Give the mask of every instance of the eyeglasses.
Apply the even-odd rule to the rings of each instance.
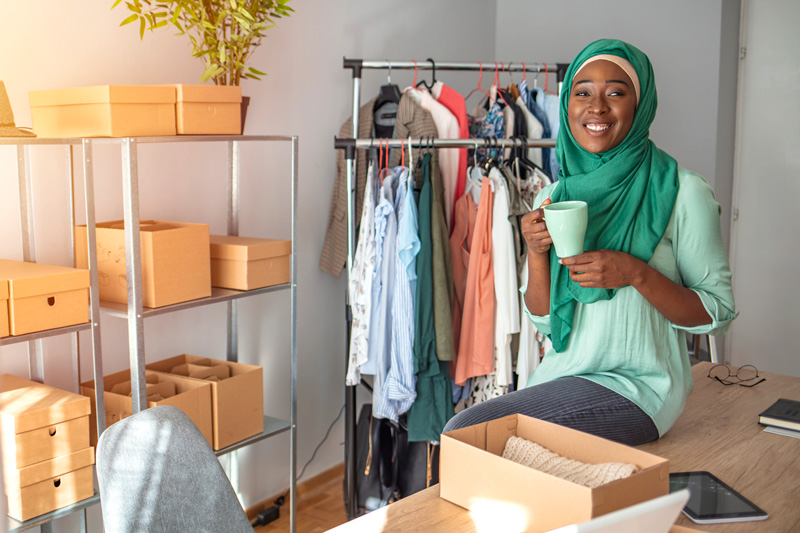
[[[746,387],[753,387],[766,380],[766,378],[759,376],[757,367],[750,365],[744,365],[738,368],[735,373],[731,373],[731,369],[727,365],[721,364],[717,364],[710,368],[709,372],[707,377],[718,381],[724,385],[733,385],[737,384]],[[759,378],[761,378],[757,381],[753,381]]]

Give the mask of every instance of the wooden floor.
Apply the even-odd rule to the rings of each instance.
[[[297,533],[321,533],[340,525],[347,521],[343,495],[343,487],[344,465],[341,464],[297,486],[297,522],[296,529]],[[281,507],[279,519],[265,526],[256,527],[255,531],[259,533],[267,533],[288,532],[290,528],[288,500],[285,505]],[[254,521],[260,508],[248,509],[248,516]]]

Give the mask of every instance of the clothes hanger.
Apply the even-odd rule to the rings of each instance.
[[[376,111],[384,105],[390,103],[399,104],[401,96],[401,92],[399,88],[396,84],[392,84],[391,77],[391,63],[387,60],[389,67],[387,77],[387,83],[380,87],[378,96],[372,109]]]
[[[420,81],[419,84],[414,84],[417,88],[421,85],[426,87],[430,91],[436,83],[436,68],[434,60],[431,58],[427,58],[426,61],[429,61],[432,65],[432,80],[429,86],[425,80]],[[415,69],[416,67],[416,61],[415,63]]]
[[[488,98],[490,95],[489,91],[482,89],[481,84],[482,86],[483,65],[479,60],[478,62],[480,68],[479,71],[479,76],[478,83],[477,87],[470,91],[465,98],[465,101],[477,91],[484,93]]]
[[[520,93],[516,83],[514,82],[513,75],[511,68],[512,63],[510,61],[507,72],[509,75],[509,83],[506,90],[511,96],[514,101],[515,101],[520,97]]]

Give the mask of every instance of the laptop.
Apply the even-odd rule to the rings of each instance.
[[[676,521],[681,511],[689,498],[689,491],[684,489],[679,491],[612,512],[582,523],[566,526],[552,531],[551,533],[668,533]]]

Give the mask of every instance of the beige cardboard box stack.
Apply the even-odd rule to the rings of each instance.
[[[211,288],[209,239],[208,224],[198,224],[145,220],[140,222],[140,242],[143,302],[144,307],[154,308],[210,296]],[[124,226],[122,220],[96,224],[96,239],[98,259],[99,289],[101,299],[110,302],[127,303],[127,283]],[[75,227],[76,266],[84,269],[88,265],[87,232],[85,225]]]
[[[211,390],[208,383],[177,376],[165,375],[148,371],[145,376],[146,382],[147,408],[159,405],[170,405],[181,409],[195,424],[210,444],[212,437],[211,399]],[[103,377],[106,426],[132,415],[132,388],[130,371],[126,370]],[[93,413],[96,409],[94,380],[81,384],[81,394],[90,398]],[[92,418],[90,426],[91,444],[96,445],[97,437],[96,420]]]
[[[5,488],[8,498],[8,513],[17,520],[24,521],[87,498],[94,494],[93,478],[94,450],[90,447],[89,434],[90,403],[88,398],[14,376],[7,374],[0,376],[0,427]]]
[[[241,290],[248,290],[275,285],[289,283],[290,279],[290,257],[292,244],[290,240],[261,239],[231,236],[210,235],[211,251],[211,273],[213,286]]]
[[[193,85],[185,85],[179,84],[174,86],[176,90],[176,128],[178,134],[241,134],[241,86]]]
[[[521,415],[507,417],[442,434],[440,458],[440,494],[442,498],[478,513],[491,513],[515,521],[506,530],[543,532],[583,521],[666,494],[669,489],[669,464],[668,460],[620,444],[557,425]],[[619,462],[636,464],[640,470],[631,476],[594,488],[588,488],[513,462],[501,457],[506,443],[510,436],[517,436],[537,443],[562,456],[587,463]],[[503,509],[492,509],[493,502]]]
[[[32,111],[33,128],[38,137],[115,137],[176,135],[175,108],[175,88],[170,86],[138,86],[104,85],[100,86],[34,91],[29,94]]]
[[[0,338],[8,336],[10,332],[9,329],[8,300],[8,282],[4,279],[0,279]]]
[[[146,365],[148,370],[188,377],[201,383],[210,383],[211,389],[213,428],[213,449],[219,450],[263,431],[263,391],[262,368],[258,366],[206,358],[185,354]]]
[[[0,280],[8,280],[8,309],[10,335],[19,335],[89,322],[89,274],[88,270],[35,263],[7,260],[0,260]]]

